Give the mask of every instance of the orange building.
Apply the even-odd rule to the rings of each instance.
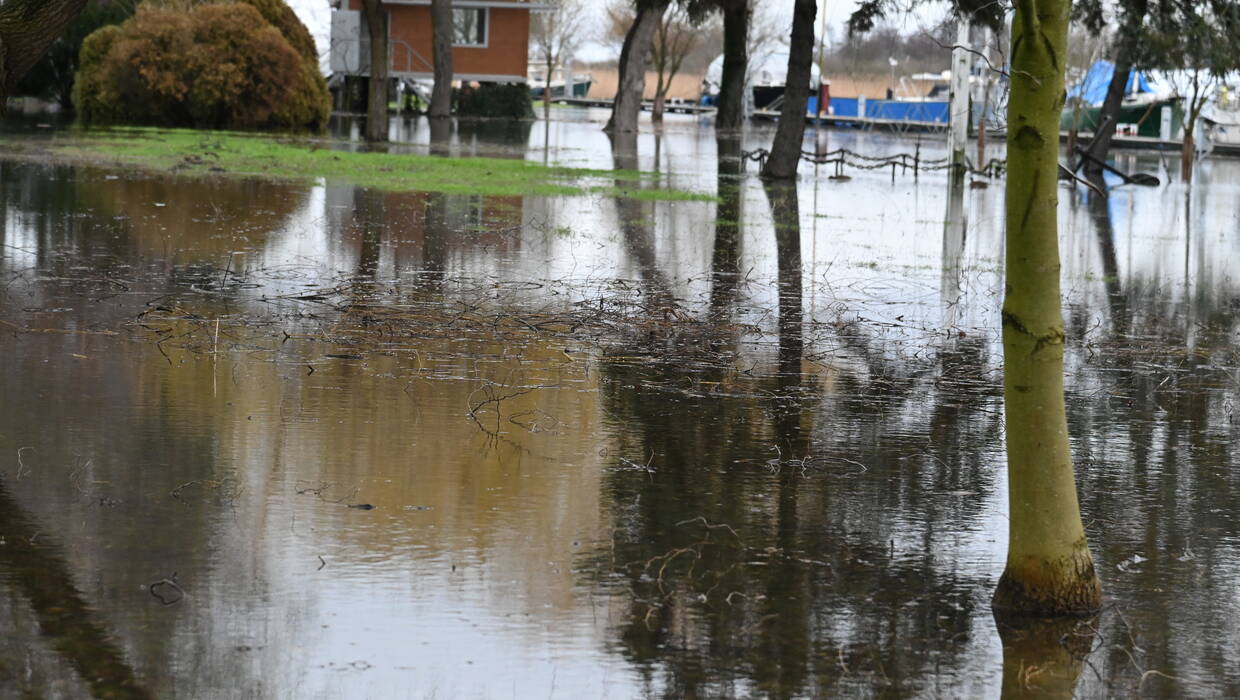
[[[486,82],[525,82],[528,68],[530,12],[545,9],[545,5],[515,0],[454,0],[452,4],[454,21],[453,76],[455,80]],[[393,78],[433,79],[430,0],[383,0],[382,5],[388,16],[389,70]],[[331,23],[331,70],[335,75],[369,76],[369,41],[365,15],[361,10],[361,0],[338,0]]]

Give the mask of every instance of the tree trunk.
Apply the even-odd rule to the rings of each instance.
[[[1197,99],[1199,93],[1195,80],[1193,97],[1189,102],[1189,114],[1185,126],[1184,135],[1182,141],[1182,152],[1181,173],[1182,181],[1187,184],[1191,183],[1195,158],[1195,132],[1200,113],[1204,105],[1204,98]]]
[[[1088,176],[1098,176],[1103,172],[1102,164],[1106,162],[1117,125],[1122,102],[1131,73],[1132,64],[1130,51],[1125,41],[1118,49],[1115,62],[1114,72],[1095,127],[1093,137],[1086,151],[1091,158],[1084,158],[1084,170]],[[1069,152],[1069,160],[1076,154]]]
[[[80,12],[88,0],[8,0],[0,5],[0,115],[5,111],[8,94],[37,62],[52,43],[61,36],[69,24]]]
[[[1081,521],[1068,439],[1063,384],[1063,321],[1060,306],[1060,268],[1057,229],[1058,132],[1064,92],[1064,72],[1070,0],[1019,0],[1012,26],[1012,80],[1009,104],[1008,158],[1006,210],[1006,291],[1003,308],[1004,385],[1010,519],[1007,562],[992,603],[997,610],[1026,612],[1050,616],[1082,614],[1099,609],[1102,594]]]
[[[747,68],[748,64],[748,32],[753,10],[748,0],[728,0],[723,7],[723,22],[724,56],[720,89],[717,101],[716,129],[728,131],[739,130],[743,127]]]
[[[763,168],[762,177],[773,179],[795,179],[802,148],[807,115],[807,109],[814,39],[813,31],[817,8],[816,0],[796,0],[794,10],[783,104],[771,152]]]
[[[451,85],[453,78],[453,60],[452,51],[453,29],[453,19],[451,0],[431,0],[432,28],[432,56],[434,75],[434,82],[428,116],[433,119],[450,117],[452,108],[451,101]]]
[[[549,120],[550,107],[551,101],[551,86],[552,74],[554,67],[554,62],[552,54],[549,50],[546,54],[546,70],[543,95],[544,121]],[[565,97],[572,97],[566,94]]]
[[[1185,131],[1182,144],[1182,151],[1181,174],[1182,181],[1186,183],[1191,183],[1195,153],[1195,139],[1194,135],[1195,125],[1195,119],[1190,119]]]
[[[658,7],[639,9],[622,46],[619,67],[619,82],[611,116],[604,130],[610,132],[636,132],[645,82],[646,57],[649,52],[657,25],[664,8]]]
[[[654,124],[662,124],[666,98],[666,94],[670,86],[670,81],[665,81],[664,68],[660,65],[657,75],[656,90],[652,106],[651,119]]]
[[[365,135],[366,140],[372,142],[384,142],[388,140],[388,80],[389,66],[387,12],[382,6],[381,0],[364,0],[363,7],[367,24],[370,47],[370,73],[368,84],[367,117]]]

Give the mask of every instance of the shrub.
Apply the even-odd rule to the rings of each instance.
[[[81,47],[85,37],[102,27],[122,22],[133,14],[132,3],[119,0],[89,0],[81,12],[68,26],[64,34],[54,41],[40,60],[25,75],[14,90],[12,94],[34,96],[57,101],[62,107],[72,108],[71,97],[74,78],[79,66]]]
[[[457,114],[464,117],[496,117],[514,119],[525,119],[534,117],[529,90],[525,84],[507,84],[483,83],[476,88],[465,86],[456,91],[455,97]]]
[[[186,11],[143,4],[135,16],[119,27],[107,27],[89,36],[83,44],[75,94],[80,118],[87,123],[129,123],[216,128],[318,128],[325,124],[330,108],[330,99],[315,59],[313,63],[295,48],[276,26],[268,22],[256,4],[287,6],[280,0],[252,0],[245,2],[198,4]]]

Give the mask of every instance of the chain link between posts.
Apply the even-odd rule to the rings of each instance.
[[[864,170],[878,170],[890,167],[893,181],[898,168],[902,175],[911,170],[915,178],[921,172],[947,171],[957,167],[963,167],[967,173],[988,177],[1000,177],[1006,170],[1006,159],[992,159],[979,168],[974,166],[966,157],[964,166],[953,166],[947,158],[931,159],[921,158],[919,151],[914,153],[899,153],[882,156],[870,156],[843,148],[821,153],[803,150],[800,154],[801,159],[820,165],[835,165],[834,177],[846,177],[845,168]],[[757,162],[761,168],[771,153],[766,149],[761,148],[750,151],[744,151],[741,155],[742,160]]]

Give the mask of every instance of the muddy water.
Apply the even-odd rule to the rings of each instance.
[[[998,314],[1002,285],[1002,188],[971,189],[954,215],[943,176],[855,172],[851,181],[803,178],[798,194],[716,176],[714,137],[674,122],[659,144],[659,166],[723,194],[720,204],[378,193],[331,181],[308,186],[0,161],[4,235],[0,256],[0,470],[1,685],[5,694],[224,697],[1045,696],[1234,696],[1240,694],[1240,521],[1238,334],[1240,163],[1205,162],[1197,187],[1115,188],[1105,202],[1062,189],[1069,409],[1085,517],[1109,601],[1101,617],[1060,626],[995,624],[987,601],[1003,565],[1006,519]],[[453,146],[611,165],[592,123],[564,121],[517,137],[456,131]],[[830,143],[872,154],[908,149],[910,143],[873,135],[830,134]],[[1159,172],[1158,157],[1130,155],[1125,166]],[[643,136],[642,167],[656,163]]]

